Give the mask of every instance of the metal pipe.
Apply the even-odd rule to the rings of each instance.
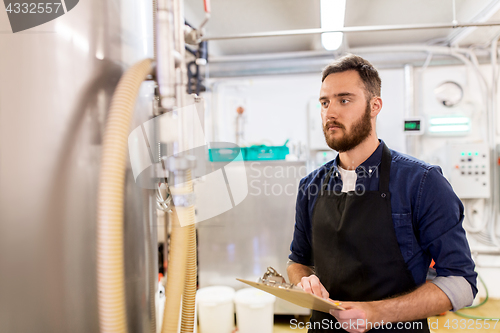
[[[500,265],[484,265],[480,263],[476,262],[476,266],[480,268],[496,268],[496,269],[500,268]]]
[[[414,67],[410,64],[406,64],[404,67],[405,90],[405,113],[406,117],[410,117],[414,116]]]
[[[452,10],[453,18],[452,23],[456,25],[457,24],[456,13],[456,0],[452,0]]]
[[[491,70],[492,74],[491,91],[490,89],[491,97],[491,101],[490,116],[488,120],[491,128],[491,132],[489,133],[490,137],[489,136],[490,145],[495,146],[495,137],[496,129],[495,116],[497,105],[496,93],[497,91],[497,77],[496,73],[497,73],[498,39],[497,35],[493,41],[492,40],[491,47]]]
[[[399,31],[406,30],[434,29],[453,28],[475,27],[496,26],[500,26],[500,21],[493,22],[461,23],[455,22],[457,23],[424,24],[402,25],[390,25],[368,26],[364,26],[346,27],[338,29],[324,29],[320,28],[310,29],[300,29],[264,32],[258,33],[249,33],[221,36],[205,36],[201,38],[202,41],[215,40],[241,39],[245,38],[274,37],[300,35],[320,34],[328,32],[340,32],[344,33],[361,32]]]
[[[487,249],[473,250],[475,249],[471,250],[471,251],[474,256],[481,255],[500,255],[500,249]]]
[[[189,198],[193,191],[190,164],[184,167],[174,164],[168,168],[173,174],[173,182],[169,186],[175,205],[172,215],[171,254],[167,275],[166,299],[162,329],[162,333],[171,333],[178,332],[179,316],[182,301],[182,313],[181,332],[192,332],[194,328],[194,317],[196,286],[196,239],[194,205],[187,203],[183,205],[175,202],[176,198]],[[178,58],[174,62],[173,90],[174,104],[173,110],[179,114],[178,129],[181,134],[173,148],[172,153],[176,154],[188,150],[192,145],[192,124],[182,108],[187,106],[186,90],[187,80],[187,73],[185,57],[184,21],[183,0],[171,0],[171,37],[173,43],[171,49],[172,59]],[[188,177],[180,182],[180,173],[185,173]],[[181,226],[188,221],[189,226]]]
[[[475,16],[469,19],[469,22],[485,22],[492,18],[500,9],[500,0],[490,0],[490,2],[483,7]],[[457,29],[450,34],[442,44],[451,45],[459,45],[461,40],[462,40],[471,34],[475,29]]]
[[[491,240],[499,248],[500,244],[497,238],[496,231],[496,227],[498,219],[498,210],[497,206],[500,193],[497,184],[499,177],[499,173],[497,163],[496,138],[497,130],[497,83],[498,78],[497,74],[498,60],[497,61],[498,53],[498,43],[500,36],[500,34],[497,34],[491,44],[491,65],[492,79],[490,92],[491,94],[491,107],[490,107],[488,120],[489,126],[489,139],[490,145],[491,167],[492,195],[491,201],[492,209],[492,216],[489,227]]]
[[[185,24],[184,19],[184,13],[183,2],[178,0],[173,0],[173,20],[175,28],[174,33],[174,37],[175,53],[179,55],[179,60],[176,65],[175,74],[175,85],[176,107],[180,110],[187,105],[186,99],[187,81],[187,71],[185,57],[186,53],[185,49],[184,32],[184,28]],[[174,150],[174,154],[181,152],[190,148],[189,144],[193,135],[189,135],[192,126],[181,111],[179,114],[179,123],[178,121],[180,135],[178,144]]]
[[[156,307],[155,300],[158,287],[157,278],[158,280],[158,256],[157,258],[158,247],[157,249],[158,239],[155,226],[156,226],[157,217],[156,213],[155,204],[156,200],[152,197],[151,192],[144,190],[144,206],[148,207],[146,215],[144,220],[146,221],[144,230],[146,235],[146,245],[149,285],[149,297],[150,333],[156,333],[157,320],[156,315]]]
[[[409,52],[413,51],[418,52],[426,52],[436,54],[448,55],[456,58],[463,62],[467,66],[468,66],[474,70],[478,77],[484,85],[486,90],[486,96],[488,93],[488,86],[486,80],[479,69],[479,64],[476,56],[472,50],[463,48],[454,48],[438,46],[412,45],[405,45],[403,46],[391,46],[356,48],[349,49],[349,51],[356,54],[363,53],[384,53],[405,52]],[[486,107],[488,107],[488,102],[486,97]]]
[[[424,52],[447,55],[454,57],[462,61],[464,64],[473,68],[476,73],[486,88],[486,93],[488,93],[488,88],[486,80],[480,71],[478,66],[479,66],[476,56],[472,50],[463,48],[454,48],[439,46],[413,45],[403,45],[399,46],[391,46],[373,47],[355,48],[349,49],[349,51],[356,54],[363,53],[382,53],[405,52],[409,52],[413,51],[418,52]]]
[[[414,116],[414,68],[411,64],[407,64],[404,66],[405,96],[405,117],[409,118]],[[414,154],[414,144],[416,140],[415,139],[407,135],[405,136],[406,146],[406,151],[410,154]]]
[[[156,74],[160,96],[160,105],[165,109],[170,110],[174,107],[175,101],[175,57],[172,51],[174,48],[174,29],[173,6],[172,0],[158,0],[157,19],[157,34],[156,38],[157,52],[157,70]]]
[[[492,74],[492,81],[490,93],[491,93],[491,101],[492,105],[491,106],[494,113],[497,106],[497,90],[498,82],[497,84],[498,76],[498,63],[497,59],[498,55],[498,44],[500,37],[500,33],[493,38],[491,45],[490,52],[490,58]],[[498,132],[498,127],[495,122],[495,127],[496,127],[495,131],[496,135],[500,135]]]
[[[244,62],[277,60],[306,58],[319,57],[334,57],[336,53],[329,51],[324,50],[320,51],[306,51],[262,54],[240,55],[218,56],[210,58],[210,64],[229,62]],[[404,45],[388,46],[384,46],[349,48],[347,51],[354,54],[367,53],[400,52],[423,52],[441,54],[451,54],[451,48],[443,46],[433,46],[417,44],[402,44]],[[453,48],[454,52],[464,53],[475,58],[474,53],[468,49]]]
[[[157,0],[152,0],[153,14],[153,44],[154,58],[155,62],[157,58],[157,43],[156,39],[157,33],[156,34],[157,26],[157,10],[158,6],[157,4]]]

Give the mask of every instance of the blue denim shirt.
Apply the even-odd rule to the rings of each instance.
[[[407,155],[391,150],[392,158],[389,189],[391,196],[392,219],[399,246],[404,259],[417,285],[423,284],[432,258],[435,262],[435,268],[438,276],[462,276],[470,283],[474,297],[477,292],[476,281],[477,277],[465,232],[462,226],[464,207],[443,175],[440,167],[431,165]],[[314,265],[312,253],[312,229],[311,220],[314,206],[325,176],[333,165],[333,170],[327,189],[341,192],[342,182],[338,168],[339,156],[309,174],[300,181],[296,207],[296,220],[293,240],[290,247],[291,253],[288,259],[310,267]],[[380,164],[384,142],[382,140],[374,153],[356,169],[357,177],[355,191],[377,191],[379,185],[378,168]]]

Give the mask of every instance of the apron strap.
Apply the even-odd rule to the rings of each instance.
[[[334,165],[332,163],[332,165],[324,179],[322,185],[322,194],[325,190],[326,192],[326,187],[328,186],[331,176],[332,173],[334,169]]]
[[[383,149],[379,173],[380,173],[379,186],[379,191],[384,193],[388,193],[389,191],[390,170],[391,166],[391,153],[388,147],[384,144]]]

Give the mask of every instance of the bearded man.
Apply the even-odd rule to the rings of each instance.
[[[376,135],[376,117],[382,110],[381,81],[377,71],[369,62],[359,56],[347,55],[329,65],[323,70],[320,94],[321,115],[325,138],[329,147],[338,152],[336,158],[303,178],[300,183],[296,206],[296,222],[287,272],[291,282],[301,287],[307,292],[341,303],[344,310],[331,310],[330,314],[313,311],[308,332],[326,332],[335,331],[364,332],[374,328],[376,332],[429,332],[427,317],[451,310],[456,310],[471,304],[477,292],[474,264],[462,224],[464,208],[461,202],[443,175],[440,168],[390,149]],[[426,284],[426,274],[433,258],[438,277]]]

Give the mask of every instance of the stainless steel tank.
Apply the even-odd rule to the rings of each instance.
[[[98,332],[97,288],[96,283],[96,200],[101,144],[106,116],[112,94],[123,71],[135,62],[153,55],[152,1],[81,0],[75,8],[59,18],[29,30],[13,34],[5,11],[0,9],[0,332],[21,333]],[[125,238],[127,307],[130,332],[151,332],[154,325],[151,291],[156,285],[156,264],[150,260],[156,250],[148,242],[155,218],[149,208],[149,193],[135,185],[129,168],[126,187]],[[133,129],[152,115],[153,83],[145,83],[139,97]]]

